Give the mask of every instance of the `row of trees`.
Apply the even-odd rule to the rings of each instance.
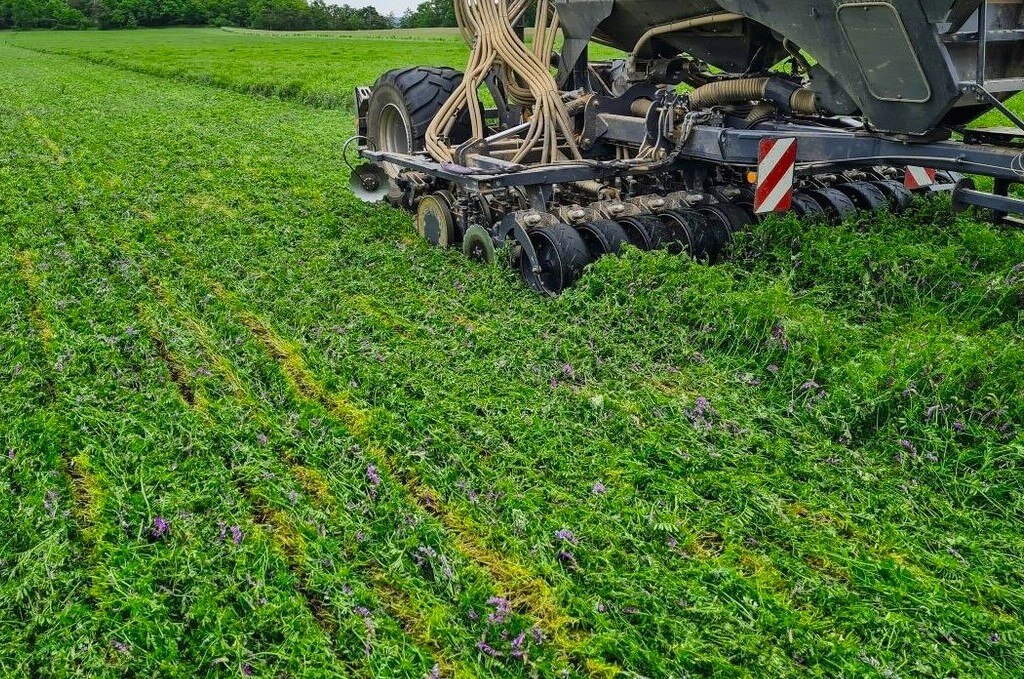
[[[353,8],[347,5],[329,4],[322,0],[0,0],[0,29],[51,28],[56,29],[156,27],[180,25],[202,25],[235,26],[274,30],[355,30],[392,28],[399,22],[394,17],[381,15],[374,7]]]
[[[428,0],[419,4],[416,9],[408,12],[401,18],[401,27],[406,28],[453,27],[457,25],[453,0]]]

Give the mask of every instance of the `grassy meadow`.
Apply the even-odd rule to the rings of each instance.
[[[1007,677],[1024,675],[1024,337],[1024,234],[949,214],[947,200],[920,200],[908,216],[864,215],[838,226],[772,218],[738,239],[728,262],[710,268],[666,253],[629,252],[594,263],[578,285],[554,300],[530,294],[512,271],[479,266],[418,241],[407,215],[351,197],[340,146],[354,131],[350,90],[394,66],[462,64],[467,50],[456,37],[442,34],[281,36],[209,28],[126,32],[0,33],[0,641],[0,676],[586,677]]]

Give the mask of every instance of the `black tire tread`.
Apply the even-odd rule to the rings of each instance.
[[[390,87],[396,90],[405,104],[408,111],[412,130],[412,144],[414,152],[425,148],[425,135],[427,128],[437,113],[461,82],[464,75],[459,71],[448,67],[431,67],[417,66],[389,70],[379,77],[373,87],[375,91],[382,87]]]

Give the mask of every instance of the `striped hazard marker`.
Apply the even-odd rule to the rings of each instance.
[[[797,146],[797,140],[793,138],[761,139],[759,146],[759,160],[754,205],[754,212],[760,214],[785,211],[791,209]]]
[[[912,190],[925,188],[934,184],[937,172],[935,169],[927,168],[916,166],[907,166],[904,181],[905,188]]]

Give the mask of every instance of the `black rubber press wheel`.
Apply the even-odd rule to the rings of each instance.
[[[582,274],[584,267],[591,261],[585,242],[578,232],[567,224],[558,224],[534,229],[527,234],[537,254],[540,271],[534,271],[528,257],[523,253],[520,257],[520,271],[526,284],[533,290],[537,292],[556,294],[572,285]]]
[[[857,209],[870,211],[889,209],[889,203],[884,193],[876,186],[870,183],[862,181],[853,181],[836,185],[835,189],[847,196],[854,204]]]
[[[592,260],[607,254],[618,254],[622,246],[630,242],[626,232],[620,224],[612,220],[603,219],[581,224],[576,228],[585,243]]]
[[[642,250],[651,250],[660,247],[660,235],[662,228],[661,222],[656,217],[642,216],[621,217],[618,222],[627,235],[629,243]]]

